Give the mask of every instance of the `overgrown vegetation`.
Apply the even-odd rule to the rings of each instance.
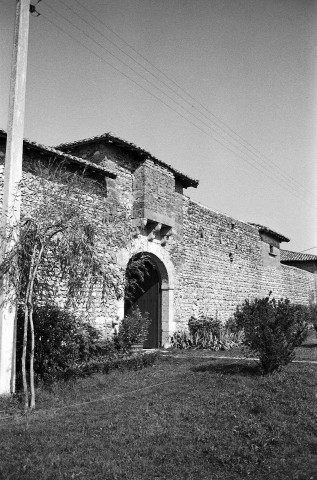
[[[287,299],[276,300],[269,296],[265,298],[257,299],[250,301],[246,299],[242,306],[238,306],[234,316],[236,322],[237,328],[243,332],[243,344],[252,355],[258,356],[261,369],[264,374],[272,373],[274,371],[291,362],[295,355],[294,350],[297,346],[301,345],[307,335],[308,327],[308,309],[300,305],[294,305]]]
[[[317,337],[317,303],[313,302],[310,302],[308,309],[308,322],[314,327]]]
[[[99,330],[86,321],[81,320],[70,311],[51,304],[40,306],[34,306],[33,317],[36,347],[34,354],[34,370],[36,383],[42,382],[49,383],[58,379],[69,379],[75,377],[86,376],[96,372],[107,373],[115,369],[143,368],[154,363],[156,356],[150,354],[143,356],[130,356],[132,343],[143,343],[147,337],[149,320],[148,314],[142,314],[138,308],[132,309],[131,313],[124,318],[120,326],[119,335],[112,338],[103,339]],[[17,351],[17,371],[20,372],[21,355],[23,348],[23,327],[24,313],[21,307],[18,312]],[[27,358],[29,358],[30,343],[28,343]],[[17,375],[19,381],[21,376]],[[22,382],[18,381],[18,386]]]
[[[224,325],[216,318],[203,315],[197,318],[192,316],[188,322],[188,330],[178,330],[171,336],[171,343],[173,347],[180,349],[187,349],[191,348],[196,349],[208,349],[216,351],[221,350],[228,350],[240,343],[239,333],[236,331],[232,321],[229,321]]]
[[[45,167],[40,163],[32,166],[32,171],[35,175],[36,202],[27,204],[22,213],[20,223],[3,233],[2,243],[9,246],[4,253],[0,269],[0,274],[5,276],[8,287],[6,294],[7,300],[20,306],[19,324],[17,329],[21,330],[21,312],[23,312],[23,338],[20,350],[23,389],[25,397],[25,409],[35,409],[34,369],[36,341],[34,318],[34,308],[45,303],[53,303],[56,298],[63,298],[65,314],[59,314],[59,318],[64,315],[64,320],[70,320],[66,309],[79,303],[88,308],[97,290],[101,302],[105,302],[110,291],[118,298],[124,294],[124,284],[122,272],[108,259],[118,248],[123,247],[132,234],[121,212],[119,220],[113,212],[107,216],[106,205],[103,219],[101,223],[82,207],[82,195],[86,188],[87,176],[72,173],[59,165],[51,164]],[[101,241],[105,231],[107,232],[107,256]],[[131,263],[130,268],[143,261],[141,256]],[[115,224],[120,221],[121,235],[117,235]],[[72,343],[69,350],[78,348]],[[18,227],[19,233],[18,237],[14,233]],[[27,364],[29,375],[29,382],[27,378]],[[86,334],[89,329],[86,323]],[[73,326],[71,320],[69,328]]]
[[[130,350],[133,344],[143,344],[147,338],[148,334],[148,330],[150,322],[149,313],[142,313],[138,307],[133,307],[130,312],[123,319],[120,324],[119,331],[118,335],[115,338],[115,343],[119,349]]]
[[[69,311],[58,307],[52,304],[46,304],[42,306],[35,305],[33,311],[34,333],[34,337],[36,348],[34,354],[34,371],[36,378],[46,381],[50,381],[61,375],[77,363],[88,363],[91,359],[111,353],[111,342],[101,342],[101,333],[88,322],[77,318]],[[21,371],[21,362],[23,347],[23,338],[24,330],[23,326],[24,314],[22,306],[18,309],[17,328],[17,372]],[[27,359],[29,355],[30,342],[28,342]]]

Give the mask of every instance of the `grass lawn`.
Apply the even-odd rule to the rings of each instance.
[[[139,480],[144,479],[205,479],[300,480],[317,479],[317,364],[292,363],[278,373],[265,377],[260,375],[254,362],[241,360],[200,358],[195,355],[162,356],[154,367],[138,371],[101,375],[66,383],[57,383],[49,389],[38,390],[37,411],[28,418],[18,416],[0,420],[0,479],[98,479],[102,480],[119,479]],[[317,346],[313,336],[297,353],[298,357],[308,355],[316,359]],[[2,401],[1,411],[8,407],[8,402]]]

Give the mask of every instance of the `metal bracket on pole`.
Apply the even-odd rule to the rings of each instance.
[[[36,9],[36,7],[41,0],[38,0],[38,1],[35,5],[31,4],[29,8],[29,10],[31,14],[31,15],[36,17],[40,16],[40,14]],[[33,15],[34,14],[36,15]]]

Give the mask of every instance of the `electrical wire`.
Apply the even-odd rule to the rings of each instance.
[[[83,30],[68,19],[50,5],[49,8],[86,36],[92,41],[129,69],[135,74],[155,88],[164,95],[171,100],[183,110],[201,123],[214,133],[224,140],[228,142],[228,139],[222,134],[217,131],[190,111],[185,108],[172,97],[152,82],[145,78],[137,71],[121,59],[111,52],[103,45],[98,42]],[[285,181],[291,189],[296,189],[300,188],[304,191],[296,193],[299,199],[305,199],[310,196],[307,192],[307,188],[304,189],[301,185],[297,184],[291,177],[286,176],[280,167],[276,167],[283,173],[278,173],[283,181]],[[242,154],[248,156],[252,162],[258,162],[253,157],[254,156],[258,157],[261,163],[260,168],[261,173],[263,173],[269,178],[276,182],[276,178],[271,175],[267,175],[267,163],[263,161],[261,157],[250,150],[249,148],[242,145],[242,147],[247,149],[253,156],[252,157],[247,153],[242,150]],[[104,34],[62,1],[63,0],[57,0],[84,22],[107,40],[109,40]],[[111,40],[109,41],[123,53],[133,60],[133,57],[127,54]],[[229,145],[240,150],[242,149],[237,145],[229,141]],[[213,137],[219,143],[228,149],[228,147]],[[146,69],[145,70],[160,81],[159,79]],[[236,141],[234,138],[225,132],[226,135],[228,135]],[[137,62],[139,66],[144,67],[138,62]],[[169,86],[165,83],[163,84],[168,87]],[[252,166],[249,161],[248,163]]]
[[[210,119],[210,115],[223,125],[223,126],[232,133],[224,132],[235,141],[239,141],[240,144],[255,156],[260,159],[264,159],[278,170],[285,179],[293,183],[294,186],[301,189],[305,195],[309,194],[306,187],[301,184],[291,176],[286,174],[282,168],[263,154],[218,117],[209,110],[201,103],[196,100],[192,95],[157,67],[105,23],[79,0],[74,1],[81,6],[81,7],[126,45],[152,67],[162,75],[170,82],[174,84],[179,89],[176,90],[163,81],[140,63],[133,57],[127,53],[95,27],[89,23],[75,11],[61,0],[58,1],[60,2],[76,15],[102,35],[113,45],[130,58],[156,79],[162,83],[201,115],[209,121],[211,121],[217,128],[222,129],[222,127],[214,121]],[[185,97],[179,94],[178,90],[182,91],[197,104],[208,113],[209,117],[194,105],[189,103]]]
[[[122,75],[137,85],[177,114],[197,128],[202,132],[233,153],[241,158],[245,162],[262,173],[268,178],[282,186],[284,189],[289,191],[303,201],[313,208],[317,207],[311,204],[304,198],[303,198],[299,192],[294,191],[294,186],[282,184],[272,175],[268,174],[266,165],[260,165],[258,166],[245,158],[245,152],[240,154],[230,148],[216,137],[212,136],[195,123],[190,120],[181,113],[172,107],[159,97],[138,82],[130,76],[123,72],[112,64],[99,55],[93,50],[72,35],[46,16],[41,12],[43,17],[57,28],[95,55],[101,60],[116,70]],[[65,17],[59,12],[49,5],[49,8],[58,15],[96,44],[125,66],[152,86],[168,97],[188,114],[189,112],[182,106],[153,83],[143,77],[135,70],[116,56],[79,27]],[[210,129],[209,125],[207,125],[200,119],[196,116],[193,116],[205,126]],[[231,144],[235,148],[239,148],[235,145]],[[253,158],[250,159],[254,162]]]
[[[317,248],[317,246],[315,246],[301,251],[299,252],[297,253],[303,253]]]

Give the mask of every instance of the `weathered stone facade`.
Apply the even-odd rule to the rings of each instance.
[[[161,331],[161,344],[165,343],[175,328],[186,327],[189,317],[201,313],[215,315],[224,321],[231,316],[237,305],[246,299],[267,295],[271,290],[275,298],[287,297],[293,302],[306,303],[311,299],[316,300],[316,274],[280,263],[280,242],[288,239],[261,226],[248,224],[212,210],[190,199],[182,192],[189,187],[196,187],[198,183],[135,146],[108,134],[103,136],[60,146],[57,151],[29,142],[25,144],[23,184],[23,209],[36,202],[36,181],[31,166],[35,159],[41,158],[44,163],[50,158],[58,156],[71,168],[87,168],[88,174],[87,186],[82,193],[82,205],[93,218],[102,223],[104,216],[112,215],[118,220],[113,225],[117,236],[126,241],[124,246],[107,245],[107,229],[100,241],[104,248],[104,253],[119,271],[123,281],[126,267],[131,257],[140,252],[148,252],[159,273],[160,280],[159,291],[160,298],[159,327]],[[110,294],[106,306],[100,306],[97,295],[89,316],[107,333],[111,332],[112,323],[116,316],[122,317],[124,313],[124,300]],[[0,148],[0,159],[3,165],[5,136],[3,132]],[[134,229],[133,239],[127,238],[126,233],[128,227]],[[98,189],[92,188],[98,178]]]

